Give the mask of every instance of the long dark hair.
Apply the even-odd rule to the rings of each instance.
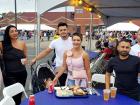
[[[6,27],[8,28],[5,29],[4,37],[3,40],[4,38],[3,43],[4,50],[10,50],[8,49],[12,48],[11,38],[10,37],[9,32],[11,28],[16,28],[17,29],[14,25],[10,25]]]

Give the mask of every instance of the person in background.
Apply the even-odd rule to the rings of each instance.
[[[99,40],[95,43],[96,51],[95,52],[101,53],[102,48],[101,47],[101,41]]]
[[[136,56],[140,58],[140,29],[139,29],[135,37],[136,37],[137,41],[137,44],[136,44],[132,46],[129,54],[132,55]],[[140,85],[140,76],[138,76],[138,82]],[[136,41],[136,40],[135,39],[135,41]]]
[[[49,30],[47,31],[46,32],[46,36],[49,42],[51,36],[51,32]]]
[[[129,55],[129,53],[131,46],[130,40],[124,39],[120,41],[117,46],[118,56],[115,57],[111,59],[110,60],[106,69],[105,81],[106,83],[106,89],[109,89],[110,87],[110,76],[113,71],[114,71],[116,75],[115,80],[115,86],[117,87],[117,91],[122,94],[126,95],[131,98],[136,99],[134,100],[140,101],[140,85],[138,83],[137,76],[140,76],[140,58],[139,58],[135,56]]]
[[[40,40],[43,41],[44,41],[44,31],[41,31],[40,36]]]
[[[32,59],[31,64],[35,63],[38,59],[39,60],[44,57],[48,55],[50,52],[55,50],[56,58],[55,57],[56,63],[56,68],[55,73],[57,73],[59,68],[62,66],[63,60],[63,55],[65,51],[71,49],[73,47],[71,38],[68,36],[68,25],[66,23],[60,22],[58,25],[58,32],[60,36],[61,37],[57,39],[52,41],[49,46],[49,48],[47,48],[41,52],[35,57]],[[64,86],[65,84],[66,79],[67,75],[66,73],[63,73],[59,80],[61,86]]]
[[[12,25],[10,25],[6,28],[4,36],[4,40],[1,42],[0,43],[0,49],[2,53],[3,59],[3,61],[5,65],[5,67],[3,75],[3,79],[5,87],[6,87],[13,84],[18,82],[22,84],[24,87],[25,85],[27,76],[27,72],[25,66],[26,63],[27,65],[27,48],[25,42],[18,40],[18,32],[16,27]],[[19,105],[21,101],[21,99],[22,93],[19,94],[13,97],[16,103],[16,105]]]
[[[137,35],[136,39],[137,37],[137,44],[136,44],[132,46],[130,51],[130,55],[132,55],[140,57],[140,29],[139,29],[136,35]]]
[[[117,39],[115,34],[113,32],[109,37],[109,46],[110,48],[116,46],[116,41]]]
[[[78,86],[82,87],[86,87],[91,86],[91,79],[90,66],[90,62],[88,54],[85,52],[81,46],[82,40],[82,35],[78,33],[74,33],[72,36],[73,48],[68,51],[65,51],[63,59],[63,64],[59,71],[55,77],[53,81],[55,83],[56,83],[58,79],[65,71],[66,69],[68,73],[66,84],[68,86],[80,85]],[[79,79],[75,79],[72,74],[74,69],[78,71],[79,72],[81,72],[81,70],[85,70],[87,77],[85,78]],[[81,78],[82,76],[83,75],[85,74],[81,74]]]
[[[86,42],[89,38],[89,31],[87,31],[85,32]]]
[[[54,40],[59,38],[60,37],[58,33],[58,32],[55,31],[55,33],[53,37]]]
[[[104,60],[108,61],[111,57],[112,55],[112,50],[109,48],[108,43],[109,42],[104,42],[104,49],[102,50],[102,54],[104,54]]]

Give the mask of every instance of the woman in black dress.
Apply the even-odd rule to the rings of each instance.
[[[1,42],[0,43],[0,48],[2,52],[3,56],[3,60],[5,65],[4,74],[3,72],[4,83],[5,87],[13,84],[18,82],[22,84],[24,86],[25,86],[27,75],[27,74],[26,70],[25,65],[27,62],[27,50],[25,42],[18,40],[18,32],[16,27],[12,25],[11,25],[6,28],[4,36],[4,40]],[[22,94],[19,94],[13,97],[16,103],[16,105],[19,105],[21,101],[21,98]],[[24,59],[23,63],[22,61],[21,63],[21,59],[23,60]]]

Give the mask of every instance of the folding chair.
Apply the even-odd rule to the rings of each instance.
[[[105,74],[93,74],[92,77],[92,82],[103,83],[105,83]],[[114,86],[115,81],[115,77],[111,75],[110,79],[110,83]],[[93,85],[95,85],[94,83]]]
[[[4,88],[3,91],[3,93],[4,97],[8,96],[12,97],[22,92],[23,92],[26,98],[28,98],[27,93],[26,93],[24,88],[22,84],[20,83],[16,83],[14,84]]]
[[[15,102],[12,97],[7,96],[5,97],[0,101],[0,105],[16,105]]]

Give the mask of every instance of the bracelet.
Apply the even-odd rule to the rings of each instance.
[[[91,84],[91,81],[88,81],[88,84]]]

